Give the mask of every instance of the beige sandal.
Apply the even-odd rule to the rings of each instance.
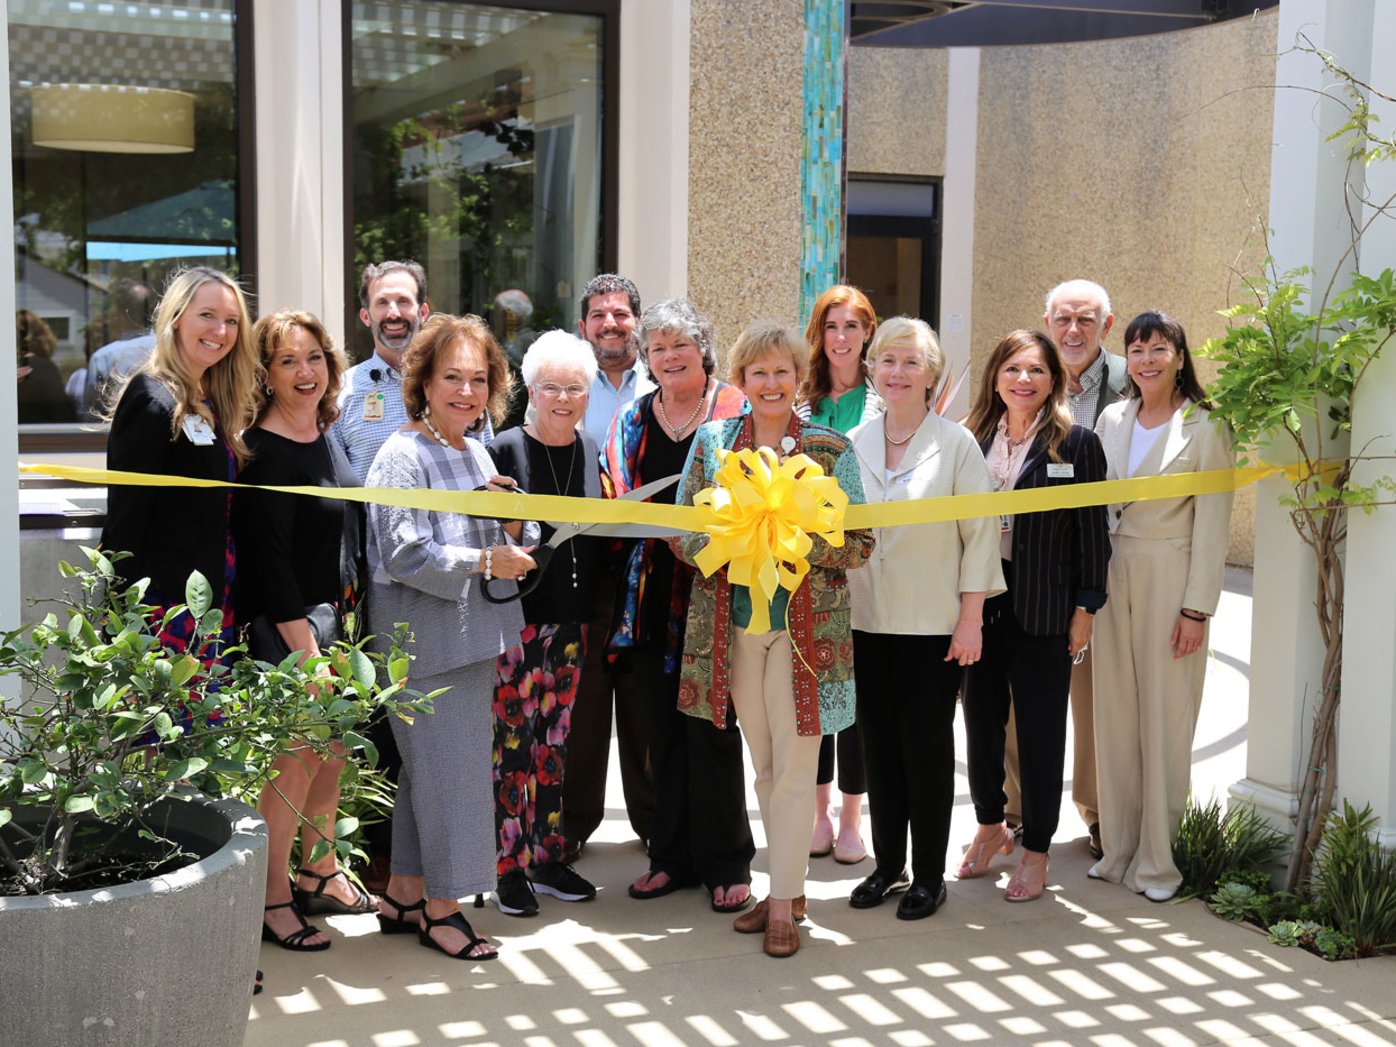
[[[1050,861],[1048,853],[1025,850],[1017,870],[1005,888],[1005,899],[1010,902],[1026,902],[1039,899],[1044,892],[1049,873]],[[1042,858],[1040,862],[1031,859],[1038,855]]]
[[[956,874],[959,879],[977,878],[986,874],[996,851],[1005,855],[1011,854],[1014,848],[1014,833],[1004,822],[996,826],[981,825],[974,840],[967,849],[965,858]]]

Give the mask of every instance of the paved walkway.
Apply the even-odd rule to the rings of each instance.
[[[895,919],[892,905],[861,913],[846,906],[848,891],[872,868],[813,860],[808,887],[811,904],[800,953],[780,962],[762,955],[759,936],[738,936],[695,889],[643,904],[625,897],[625,887],[646,866],[643,854],[628,833],[616,784],[610,816],[578,867],[603,889],[596,902],[570,905],[543,897],[543,913],[530,921],[504,917],[491,906],[467,914],[504,944],[500,960],[472,965],[423,949],[410,937],[381,938],[372,917],[325,918],[336,944],[328,953],[301,955],[263,946],[267,991],[256,1000],[246,1042],[251,1047],[410,1047],[441,1044],[604,1045],[868,1044],[937,1045],[1006,1043],[1128,1045],[1396,1043],[1396,957],[1340,964],[1268,944],[1261,933],[1213,917],[1200,902],[1157,905],[1114,885],[1088,880],[1084,830],[1067,798],[1053,856],[1052,891],[1037,903],[1010,906],[1001,897],[1013,860],[1000,857],[995,876],[949,886],[949,902],[934,918],[910,924]],[[1249,575],[1232,573],[1215,628],[1206,695],[1195,748],[1194,783],[1199,795],[1219,794],[1244,773],[1250,619]],[[952,870],[974,822],[961,765],[949,866]],[[765,877],[758,872],[754,892],[765,895]]]

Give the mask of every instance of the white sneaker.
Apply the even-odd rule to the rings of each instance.
[[[1105,879],[1104,873],[1102,867],[1104,862],[1098,862],[1090,867],[1087,871],[1087,876],[1092,879],[1101,880]]]
[[[1169,901],[1175,897],[1176,889],[1157,887],[1150,887],[1145,889],[1143,893],[1148,900],[1160,903]]]

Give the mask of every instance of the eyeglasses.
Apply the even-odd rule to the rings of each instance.
[[[587,386],[580,384],[569,384],[564,386],[551,382],[534,383],[533,389],[539,394],[551,398],[556,397],[565,392],[571,399],[576,399],[588,394],[589,390]]]

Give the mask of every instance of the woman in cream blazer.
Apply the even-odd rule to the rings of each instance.
[[[866,767],[876,869],[851,892],[850,905],[870,909],[894,892],[907,891],[898,904],[897,917],[910,920],[931,916],[945,899],[944,872],[954,794],[954,720],[956,699],[966,666],[979,660],[984,599],[1006,590],[998,550],[998,519],[982,519],[881,529],[869,563],[847,573],[851,596],[857,714]],[[944,363],[932,330],[923,321],[897,317],[880,326],[869,354],[875,388],[887,405],[886,413],[857,427],[851,434],[868,504],[990,491],[991,481],[981,452],[969,430],[936,414],[929,406]],[[909,881],[905,867],[909,828],[913,878]]]
[[[1189,791],[1192,743],[1205,678],[1207,621],[1216,610],[1223,579],[1233,495],[1224,493],[1111,505],[1108,519],[1112,540],[1108,602],[1098,618],[1095,636],[1095,731],[1104,857],[1089,870],[1091,877],[1121,883],[1157,902],[1172,898],[1182,881],[1172,859],[1172,847]],[[1229,469],[1235,464],[1229,430],[1210,419],[1181,324],[1154,310],[1134,318],[1126,332],[1129,397],[1104,410],[1096,426],[1107,459],[1107,480]]]

